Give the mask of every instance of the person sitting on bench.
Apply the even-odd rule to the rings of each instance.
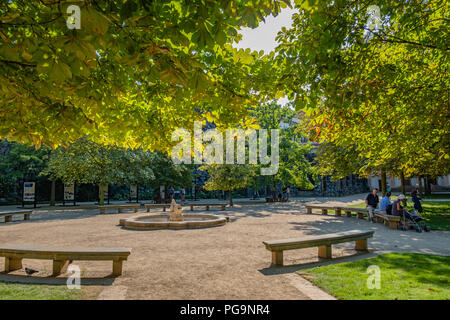
[[[392,215],[392,204],[390,201],[391,192],[387,192],[386,194],[381,200],[379,205],[380,213]]]

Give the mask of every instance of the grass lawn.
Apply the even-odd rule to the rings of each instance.
[[[434,195],[426,196],[422,196],[423,199],[434,199],[438,200],[441,199],[445,199],[449,200],[450,198],[450,194],[436,194]]]
[[[64,285],[51,285],[29,284],[25,284],[0,282],[0,300],[73,300],[91,298],[86,296],[86,293],[83,287],[79,290],[76,289],[70,290]]]
[[[433,230],[439,230],[450,231],[450,202],[438,201],[428,201],[426,202],[422,202],[422,206],[424,211],[421,216],[430,219],[426,222],[431,228]],[[351,205],[348,207],[361,208],[365,208],[365,203],[359,203],[361,204]],[[411,201],[407,201],[408,208],[413,208],[413,204]],[[397,198],[395,197],[391,197],[391,203]]]
[[[450,299],[450,257],[446,256],[429,255],[408,253],[404,254],[394,253],[380,255],[376,257],[352,262],[341,263],[298,271],[307,279],[337,298],[347,300],[404,300],[411,299],[446,300]],[[367,283],[368,276],[367,268],[372,265],[377,265],[380,269],[380,289],[367,289]]]

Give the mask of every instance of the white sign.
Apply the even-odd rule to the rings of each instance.
[[[75,198],[75,184],[73,183],[69,184],[64,184],[64,200],[70,201],[68,200],[74,200]]]
[[[24,182],[24,188],[23,197],[23,201],[27,201],[34,202],[35,200],[35,182]]]

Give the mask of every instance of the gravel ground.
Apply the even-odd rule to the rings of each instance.
[[[450,255],[450,232],[434,231],[427,233],[406,232],[391,230],[380,224],[374,224],[354,218],[327,216],[317,214],[307,215],[302,202],[294,201],[289,203],[261,204],[246,206],[238,205],[224,212],[214,208],[209,213],[230,216],[230,222],[225,226],[206,229],[138,231],[124,229],[118,226],[119,218],[132,217],[135,213],[109,214],[100,215],[97,211],[78,210],[72,211],[39,210],[29,221],[18,221],[0,225],[0,245],[25,245],[75,247],[132,247],[132,253],[124,264],[124,274],[116,279],[107,277],[111,271],[111,262],[74,261],[83,271],[82,285],[92,286],[92,290],[103,291],[99,298],[138,299],[307,299],[311,296],[292,281],[292,274],[299,269],[329,262],[321,262],[317,257],[317,247],[285,252],[285,267],[277,268],[270,266],[271,256],[261,241],[295,237],[356,229],[375,229],[375,237],[369,240],[369,247],[372,254],[387,252],[414,252]],[[8,274],[0,273],[0,280],[11,280],[23,282],[58,283],[64,284],[66,280],[64,276],[49,278],[52,262],[43,260],[24,260],[24,266],[39,270],[37,276],[27,277],[22,269]],[[367,257],[371,254],[358,254],[353,249],[353,242],[333,246],[333,257],[336,262]],[[3,258],[0,258],[0,271],[3,270]],[[205,213],[203,207],[193,212]],[[347,204],[358,199],[348,199]]]

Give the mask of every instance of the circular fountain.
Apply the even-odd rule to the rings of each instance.
[[[181,205],[172,200],[170,208],[169,215],[165,214],[155,215],[142,215],[120,220],[120,225],[126,228],[135,229],[173,229],[196,228],[204,228],[225,225],[228,220],[226,217],[219,216],[208,214],[183,214]]]

